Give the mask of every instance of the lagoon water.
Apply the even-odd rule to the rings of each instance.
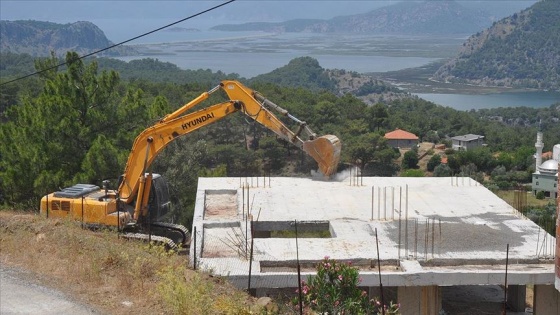
[[[324,69],[341,69],[363,73],[370,72],[386,72],[422,66],[439,59],[413,52],[419,49],[419,39],[412,37],[399,37],[352,35],[335,35],[300,33],[231,32],[216,31],[190,32],[164,32],[157,36],[151,35],[132,45],[142,52],[142,56],[129,56],[117,58],[126,61],[149,57],[175,64],[183,69],[207,69],[228,73],[237,73],[242,77],[249,78],[272,71],[287,64],[294,58],[308,56],[315,58]],[[456,40],[449,45],[459,44]]]
[[[126,61],[144,58],[152,58],[175,64],[183,69],[209,69],[215,72],[221,71],[227,74],[236,73],[242,77],[249,78],[272,71],[288,64],[290,60],[303,56],[309,56],[317,59],[321,67],[328,69],[342,69],[361,73],[394,71],[409,68],[420,67],[441,59],[451,57],[465,40],[466,36],[435,37],[419,36],[384,36],[344,34],[277,33],[251,32],[225,32],[207,30],[203,31],[160,32],[139,39],[130,43],[143,53],[139,56],[127,56],[117,58]],[[560,92],[517,92],[493,94],[414,94],[420,97],[438,104],[461,110],[488,108],[525,106],[530,107],[547,107],[560,101]]]
[[[414,93],[414,95],[437,104],[450,107],[459,110],[473,110],[487,108],[510,107],[530,107],[537,108],[548,107],[553,104],[560,103],[560,92],[540,91],[532,92],[510,92],[487,94],[432,94]]]

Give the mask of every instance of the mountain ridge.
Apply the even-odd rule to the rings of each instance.
[[[361,14],[339,16],[327,20],[309,19],[298,19],[274,23],[265,22],[236,24],[224,24],[211,27],[215,30],[228,31],[253,31],[257,30],[269,32],[304,32],[327,33],[342,33],[346,32],[359,33],[394,34],[464,34],[477,32],[491,25],[492,21],[491,15],[479,10],[467,8],[454,1],[425,1],[420,3],[414,2],[402,2],[389,6],[380,8]]]
[[[48,56],[52,51],[58,56],[62,56],[68,51],[74,51],[82,55],[115,45],[109,41],[102,30],[93,23],[86,21],[78,21],[73,23],[61,24],[51,22],[28,20],[20,20],[12,21],[2,20],[0,23],[0,50],[16,53],[25,53],[34,56]],[[118,46],[102,53],[101,55],[110,56],[128,55],[136,53],[132,47]]]
[[[552,0],[543,0],[528,8],[503,19],[495,23],[491,27],[471,36],[464,44],[458,55],[447,62],[434,73],[433,79],[441,81],[512,87],[525,87],[541,89],[553,89],[560,90],[560,22],[560,2]]]

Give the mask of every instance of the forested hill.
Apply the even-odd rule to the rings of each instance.
[[[48,56],[53,51],[60,56],[65,55],[67,51],[74,51],[81,55],[111,46],[113,43],[107,39],[103,31],[91,22],[82,21],[66,24],[59,24],[50,22],[36,21],[8,21],[4,20],[0,22],[0,48],[3,52],[22,53],[26,53],[33,56]],[[129,47],[120,46],[106,51],[102,54],[113,56],[124,54],[131,54],[135,51]]]
[[[304,19],[294,20],[278,23],[250,23],[234,25],[229,24],[216,26],[212,29],[227,31],[255,31],[287,32],[348,33],[401,34],[470,34],[481,30],[491,25],[492,19],[488,13],[467,8],[454,1],[436,1],[414,2],[406,1],[378,9],[362,14],[336,17],[329,20],[318,20]]]
[[[439,80],[471,83],[487,85],[513,86],[560,90],[560,1],[554,0],[542,0],[529,8],[504,19],[496,23],[491,27],[470,37],[463,45],[462,49],[458,56],[445,64],[435,73],[434,77]]]
[[[355,72],[338,69],[326,69],[322,68],[317,60],[311,57],[300,57],[292,60],[286,65],[266,74],[259,75],[249,80],[249,84],[264,83],[271,83],[285,87],[302,88],[317,92],[318,91],[328,91],[341,96],[348,94],[354,95],[369,105],[377,103],[386,103],[389,101],[411,97],[410,94],[389,85],[382,81]]]

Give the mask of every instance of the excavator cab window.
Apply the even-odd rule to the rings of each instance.
[[[170,206],[169,193],[167,184],[165,180],[161,175],[157,174],[153,174],[152,183],[152,187],[150,192],[149,205],[149,211],[152,222],[158,221],[169,212]]]

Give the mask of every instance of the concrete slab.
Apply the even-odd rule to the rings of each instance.
[[[297,287],[296,262],[298,256],[303,268],[303,276],[313,273],[312,265],[327,256],[342,261],[351,261],[360,268],[364,286],[378,286],[376,236],[379,242],[383,286],[480,285],[497,285],[505,283],[506,248],[509,243],[508,285],[554,284],[554,255],[555,239],[486,188],[470,178],[425,178],[377,177],[349,178],[339,181],[324,181],[307,178],[275,178],[251,178],[199,178],[193,227],[197,230],[191,250],[191,261],[196,254],[197,265],[225,276],[240,287],[247,287],[249,270],[251,264],[251,287]],[[327,236],[298,238],[296,247],[295,230],[297,224],[299,233],[326,232]],[[253,261],[249,264],[250,244],[254,243]],[[252,230],[259,237],[252,238]]]

